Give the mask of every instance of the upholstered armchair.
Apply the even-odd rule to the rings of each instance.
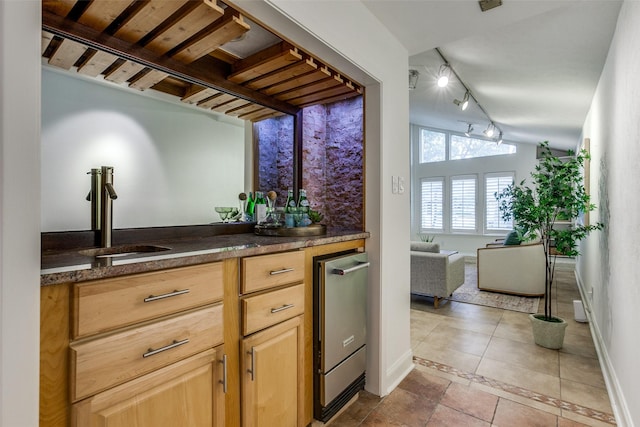
[[[477,249],[477,277],[478,288],[482,290],[527,296],[540,296],[544,294],[545,288],[545,262],[543,246],[541,243],[514,245],[504,245],[500,243],[492,243],[483,248]]]
[[[460,286],[464,283],[465,275],[464,256],[460,254],[454,254],[450,255],[440,252],[439,244],[435,243],[419,242],[411,242],[411,293],[426,296],[432,296],[434,299],[434,307],[438,308],[440,299],[448,297]]]

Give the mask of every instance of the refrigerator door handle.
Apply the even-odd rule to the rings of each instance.
[[[341,275],[345,275],[359,270],[364,268],[368,268],[371,264],[368,262],[362,262],[360,263],[359,263],[355,266],[350,268],[344,269],[333,269],[332,273],[334,274]]]

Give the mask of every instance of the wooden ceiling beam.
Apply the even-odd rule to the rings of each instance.
[[[268,87],[294,78],[317,70],[318,67],[311,57],[285,67],[266,74],[261,77],[249,81],[245,86],[251,89],[258,90],[263,89]]]
[[[240,99],[236,99],[231,101],[215,107],[212,107],[212,110],[218,112],[227,114],[226,113],[229,111],[233,110],[237,108],[244,107],[245,107],[251,104],[246,101],[247,100]]]
[[[185,10],[185,14],[181,16],[172,16],[167,24],[165,29],[159,32],[155,33],[153,39],[149,40],[145,40],[145,47],[159,55],[163,55],[201,31],[224,15],[224,10],[210,2],[200,3],[197,7]]]
[[[283,42],[271,48],[268,48],[263,51],[235,63],[233,67],[234,71],[226,78],[235,83],[244,83],[299,61],[303,58],[296,48],[292,48],[287,44]],[[271,54],[266,55],[274,50],[277,50]]]
[[[156,28],[180,9],[189,0],[174,0],[170,1],[164,0],[151,0],[145,3],[143,8],[133,16],[115,32],[114,36],[131,43],[136,43],[150,32]]]
[[[123,83],[127,81],[144,69],[144,65],[130,61],[126,61],[118,67],[111,71],[105,76],[105,80],[110,81],[114,83]]]
[[[169,77],[167,73],[155,70],[149,69],[148,68],[148,72],[132,81],[129,86],[129,87],[140,90],[145,90],[150,88],[154,86],[167,77]]]
[[[240,98],[257,103],[287,114],[296,114],[299,109],[285,102],[279,101],[259,92],[247,88],[225,79],[224,75],[215,74],[209,67],[204,66],[198,61],[188,65],[174,59],[160,56],[141,46],[129,43],[57,15],[43,11],[42,18],[44,30],[86,45],[97,50],[102,50],[153,69],[159,70],[175,76],[187,82],[211,88],[232,94]]]
[[[92,77],[96,77],[100,74],[118,59],[118,57],[109,53],[98,50],[89,58],[82,64],[78,68],[78,73]]]
[[[270,96],[282,93],[287,91],[331,77],[331,73],[327,68],[323,67],[315,71],[295,78],[284,81],[280,83],[261,90],[262,93]]]
[[[115,20],[132,4],[132,0],[111,0],[107,1],[92,1],[77,22],[101,32],[103,31]]]
[[[297,105],[301,108],[304,108],[315,105],[324,104],[341,101],[361,95],[361,92],[353,91],[348,93],[318,100],[317,100],[304,104]]]
[[[214,89],[208,88],[202,86],[196,85],[191,85],[187,91],[187,92],[181,99],[181,101],[192,104],[196,104],[199,102],[209,98],[220,93],[220,92]]]
[[[54,14],[60,16],[66,17],[72,9],[76,3],[76,0],[42,0],[42,6],[43,10]]]
[[[344,82],[339,75],[334,75],[334,76],[309,84],[301,86],[275,96],[278,100],[286,101],[316,92],[332,88],[338,86],[342,86]]]
[[[50,58],[48,62],[51,65],[68,70],[72,67],[87,49],[87,47],[80,43],[70,40],[64,39]]]
[[[171,50],[168,55],[184,63],[190,63],[204,56],[230,41],[241,36],[250,30],[250,26],[234,11],[230,8],[226,8],[225,15],[222,19],[218,19],[213,26],[209,26],[184,44],[176,47],[175,51]]]

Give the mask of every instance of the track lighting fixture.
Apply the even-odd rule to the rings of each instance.
[[[474,129],[471,123],[470,124],[469,122],[468,127],[464,134],[466,135],[464,136],[470,137]]]
[[[450,64],[446,63],[442,65],[441,66],[438,73],[438,78],[437,83],[439,87],[444,87],[448,85],[449,80],[451,71],[450,68]]]
[[[419,77],[419,73],[417,70],[411,69],[409,71],[409,90],[413,90],[416,88],[418,79]]]
[[[497,145],[500,146],[502,144],[503,140],[503,132],[501,131],[500,130],[499,135],[497,139]]]
[[[459,99],[454,99],[454,104],[458,106],[462,111],[466,110],[469,104],[469,95],[470,97],[469,91],[466,91],[462,101],[458,100]]]
[[[493,123],[490,123],[487,127],[483,133],[489,138],[490,138],[494,135],[495,131],[495,127]]]

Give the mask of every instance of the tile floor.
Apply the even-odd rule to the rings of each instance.
[[[575,322],[572,301],[580,298],[572,265],[558,265],[555,304],[555,312],[568,321],[563,349],[551,350],[534,345],[528,314],[493,308],[446,301],[438,310],[433,309],[431,298],[411,297],[411,340],[416,367],[392,393],[382,399],[364,391],[360,394],[360,398],[328,424],[332,427],[370,426],[424,426],[428,427],[485,426],[516,427],[538,426],[543,427],[613,426],[615,422],[588,324]]]

